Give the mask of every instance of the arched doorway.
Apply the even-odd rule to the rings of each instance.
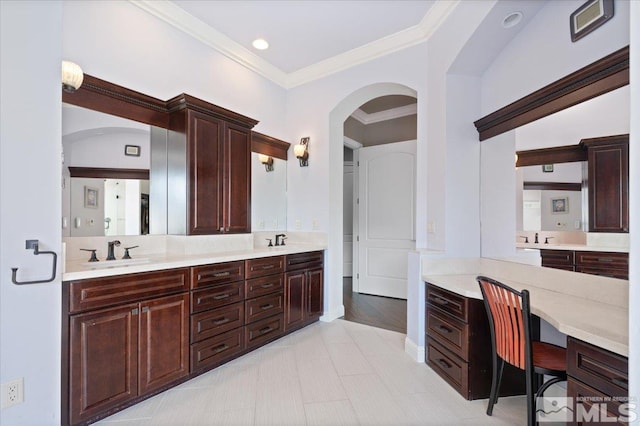
[[[347,96],[330,112],[329,119],[329,169],[329,204],[333,213],[330,217],[328,243],[327,263],[329,267],[326,272],[325,307],[325,320],[330,321],[344,315],[342,279],[343,275],[343,173],[344,151],[344,122],[355,110],[368,101],[379,97],[391,95],[405,95],[417,98],[417,91],[407,86],[395,83],[376,83],[359,89]]]

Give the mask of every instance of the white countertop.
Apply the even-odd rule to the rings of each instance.
[[[531,312],[548,322],[560,332],[624,356],[629,356],[629,346],[628,327],[629,313],[628,306],[624,301],[628,296],[624,292],[628,287],[627,281],[557,270],[557,282],[553,282],[554,270],[542,271],[544,278],[538,285],[536,271],[530,268],[547,269],[528,265],[509,265],[501,277],[499,264],[483,268],[484,263],[474,272],[462,269],[460,273],[444,274],[435,274],[423,273],[422,277],[424,281],[469,298],[483,299],[476,277],[483,274],[518,290],[528,289],[530,294]],[[517,279],[513,278],[515,270],[520,269],[522,273]],[[581,292],[579,285],[580,281],[586,286]],[[575,282],[571,282],[577,274]],[[608,298],[603,294],[610,294]]]
[[[630,249],[621,247],[597,246],[582,244],[562,244],[526,243],[518,242],[516,244],[516,248],[523,249],[536,249],[559,250],[588,251],[628,253]]]
[[[108,261],[102,261],[90,264],[85,260],[67,261],[62,276],[62,281],[67,281],[135,273],[177,268],[233,261],[314,251],[325,250],[327,246],[312,244],[292,244],[285,246],[256,248],[244,250],[231,251],[192,255],[153,255],[149,256],[141,255],[133,258],[129,264],[124,264],[118,260],[110,265]]]

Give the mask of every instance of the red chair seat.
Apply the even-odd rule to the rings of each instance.
[[[532,359],[534,367],[552,371],[555,372],[566,372],[566,349],[555,345],[544,342],[534,341],[532,344]]]

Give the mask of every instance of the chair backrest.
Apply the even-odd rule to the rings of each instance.
[[[486,277],[477,277],[483,296],[489,319],[495,351],[503,360],[521,369],[526,370],[527,362],[530,358],[527,354],[530,349],[529,338],[530,334],[529,323],[529,294],[527,290],[519,292],[497,281]]]

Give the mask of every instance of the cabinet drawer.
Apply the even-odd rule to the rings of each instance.
[[[601,267],[596,267],[576,266],[575,272],[579,272],[589,274],[602,276],[621,279],[628,280],[628,269],[620,269]]]
[[[284,272],[284,256],[276,256],[274,257],[260,258],[247,260],[245,268],[245,277],[246,279],[264,276],[266,275],[277,274]]]
[[[586,383],[612,397],[624,397],[628,396],[628,362],[627,358],[573,338],[569,336],[567,347],[567,355],[568,361],[567,370],[567,374],[585,383]]]
[[[191,342],[194,343],[244,325],[244,303],[240,302],[231,305],[192,315],[191,318]]]
[[[192,313],[201,312],[213,308],[223,306],[240,301],[244,300],[244,282],[240,281],[235,283],[216,286],[211,288],[193,291],[191,295],[191,305]]]
[[[191,345],[191,373],[213,367],[231,359],[244,350],[244,328],[240,327],[235,329],[195,344]]]
[[[284,299],[284,294],[281,290],[281,292],[268,295],[245,301],[245,323],[248,324],[257,320],[281,313],[285,310],[283,305]]]
[[[576,252],[576,266],[587,266],[605,268],[621,268],[625,269],[629,267],[628,257],[628,253],[606,252]]]
[[[254,348],[261,345],[282,335],[284,331],[284,324],[283,315],[279,314],[245,326],[245,348]]]
[[[466,323],[467,321],[467,302],[466,298],[456,294],[432,285],[427,285],[426,302],[436,308],[448,313]]]
[[[237,261],[235,262],[231,262],[193,267],[191,269],[191,288],[193,289],[213,285],[233,282],[243,280],[244,278],[244,261]]]
[[[569,376],[567,382],[567,396],[574,398],[574,414],[578,415],[581,412],[590,414],[600,410],[603,406],[599,404],[605,404],[607,412],[607,417],[612,418],[619,418],[615,424],[628,424],[622,421],[621,414],[619,410],[621,402],[617,401],[609,396]],[[593,418],[585,419],[576,419],[574,415],[573,422],[567,423],[573,425],[592,424]],[[578,404],[583,406],[584,410],[577,411],[575,408]],[[603,420],[603,413],[599,413],[599,420]],[[592,408],[594,403],[600,406]]]
[[[316,251],[314,252],[307,252],[303,253],[291,254],[286,256],[286,271],[290,271],[304,269],[319,268],[323,268],[323,263],[324,255],[323,251]]]
[[[443,347],[434,342],[433,339],[429,339],[427,346],[427,364],[441,377],[446,381],[458,392],[467,399],[468,383],[468,364],[457,357]]]
[[[284,278],[283,274],[277,274],[248,280],[246,281],[245,290],[246,298],[251,298],[260,296],[283,290],[284,286]]]
[[[106,307],[129,302],[144,300],[155,296],[168,295],[188,290],[188,268],[167,270],[156,272],[142,273],[73,281],[68,282],[70,298],[69,313],[75,313],[97,308]]]
[[[542,262],[542,266],[558,267],[559,266],[574,266],[574,256],[575,252],[571,250],[553,250],[541,249],[540,251]]]
[[[468,345],[469,339],[468,326],[460,321],[439,313],[432,309],[427,309],[427,334],[445,347],[464,360],[468,361]]]

